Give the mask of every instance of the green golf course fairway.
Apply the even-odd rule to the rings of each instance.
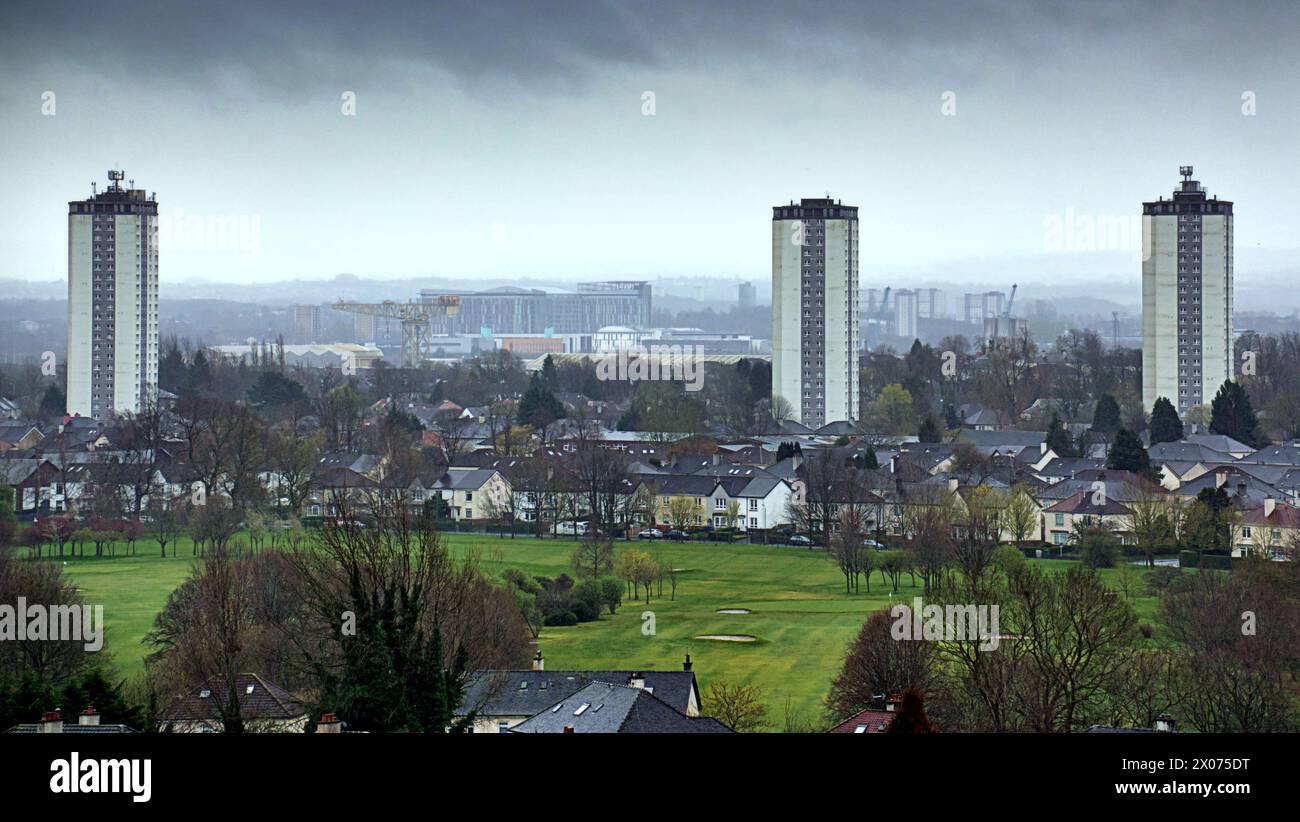
[[[824,725],[823,698],[866,614],[891,604],[889,589],[878,572],[871,575],[871,593],[846,594],[843,576],[823,552],[801,548],[739,544],[618,542],[616,551],[631,547],[656,554],[679,570],[676,599],[669,599],[669,585],[649,603],[625,601],[616,614],[573,627],[545,627],[539,641],[547,669],[678,669],[689,653],[702,689],[718,679],[759,686],[768,707],[768,724],[777,730],[783,726],[788,704],[802,722]],[[144,543],[137,545],[138,555],[67,561],[64,569],[89,604],[103,604],[107,646],[122,677],[140,675],[148,648],[142,642],[169,593],[185,579],[194,561],[187,540],[179,546],[176,557],[161,558]],[[443,539],[460,556],[476,555],[483,571],[495,577],[511,566],[532,575],[553,577],[568,572],[574,540],[449,534]],[[1144,594],[1132,600],[1141,620],[1154,624],[1155,599]],[[732,642],[696,638],[722,634],[753,635],[755,642]],[[905,573],[895,600],[921,594]],[[1036,560],[1046,567],[1063,568],[1074,563],[1060,560]],[[750,614],[719,614],[718,609],[749,609]],[[1115,572],[1107,569],[1103,574],[1109,581]]]

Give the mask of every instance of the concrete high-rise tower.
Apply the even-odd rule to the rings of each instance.
[[[859,299],[858,278],[859,256],[858,209],[827,198],[806,200],[773,208],[772,239],[773,399],[788,402],[790,418],[814,429],[832,421],[859,419]]]
[[[920,296],[918,291],[910,289],[899,289],[894,291],[895,331],[896,336],[912,339],[918,338],[918,327]]]
[[[109,185],[103,192],[93,191],[90,199],[70,202],[68,222],[68,314],[67,413],[104,420],[123,413],[137,413],[155,403],[157,395],[159,338],[158,311],[158,207],[155,199],[133,185],[123,189],[124,171],[108,171]]]
[[[1180,168],[1183,179],[1170,199],[1143,203],[1142,321],[1143,343],[1143,402],[1148,413],[1158,397],[1168,397],[1180,414],[1197,405],[1208,404],[1222,383],[1234,377],[1232,348],[1233,268],[1233,203],[1208,197],[1203,186],[1192,178],[1192,166]]]

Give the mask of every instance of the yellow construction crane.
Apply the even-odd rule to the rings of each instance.
[[[419,367],[427,352],[432,319],[437,316],[456,316],[459,312],[459,295],[440,295],[435,300],[422,302],[409,301],[404,303],[389,300],[381,303],[363,303],[341,300],[332,305],[335,310],[396,320],[402,324],[402,367]]]

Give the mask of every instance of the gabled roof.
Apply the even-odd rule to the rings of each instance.
[[[956,440],[969,442],[975,445],[990,448],[996,448],[1007,452],[1013,447],[1017,449],[1027,446],[1036,446],[1046,441],[1046,432],[1038,431],[1003,430],[978,430],[962,429]]]
[[[1253,451],[1250,446],[1226,435],[1210,434],[1191,434],[1184,437],[1184,441],[1195,444],[1203,445],[1214,450],[1227,453],[1239,453]]]
[[[479,489],[489,482],[494,475],[498,473],[494,468],[485,468],[471,469],[465,468],[451,468],[436,482],[437,488],[474,491]]]
[[[887,711],[872,709],[865,709],[852,716],[829,729],[828,733],[884,733],[895,714]]]
[[[1148,454],[1152,463],[1156,463],[1173,461],[1180,462],[1194,462],[1208,461],[1227,462],[1233,459],[1228,452],[1214,449],[1200,443],[1181,441],[1157,443],[1148,448]]]
[[[241,673],[236,676],[236,694],[244,720],[291,720],[305,716],[307,711],[303,704],[289,692],[254,673]],[[227,688],[223,677],[216,676],[176,700],[161,713],[160,718],[165,722],[190,721],[219,721],[220,716],[216,706],[226,698]]]
[[[1294,466],[1300,466],[1300,441],[1293,441],[1285,444],[1268,446],[1243,457],[1238,462],[1247,463],[1259,463]],[[1242,447],[1248,449],[1248,445]]]
[[[1240,507],[1253,507],[1262,505],[1266,498],[1280,496],[1277,489],[1235,466],[1218,467],[1181,485],[1176,492],[1180,497],[1194,497],[1203,490],[1222,487],[1225,493]],[[1224,481],[1221,487],[1218,482],[1218,476],[1223,476]]]
[[[1044,514],[1066,513],[1077,515],[1108,516],[1128,516],[1133,512],[1129,507],[1104,495],[1100,504],[1095,501],[1093,492],[1081,491],[1044,509]]]
[[[570,696],[593,682],[625,684],[631,680],[633,672],[612,670],[596,671],[554,670],[498,670],[481,672],[471,676],[466,684],[462,703],[456,710],[457,715],[465,715],[472,708],[482,717],[510,717],[531,716]],[[648,671],[641,672],[647,690],[676,710],[685,713],[693,700],[697,707],[700,703],[699,691],[693,671]]]
[[[1056,457],[1048,462],[1043,468],[1037,471],[1038,476],[1047,477],[1069,478],[1080,472],[1084,471],[1104,469],[1105,461],[1097,459],[1078,457]]]
[[[1276,501],[1272,515],[1265,515],[1265,506],[1245,510],[1242,515],[1242,523],[1246,525],[1293,529],[1300,529],[1300,508]]]
[[[511,729],[513,733],[710,733],[728,733],[732,731],[716,720],[704,717],[690,717],[674,708],[646,689],[596,681],[543,710]]]
[[[1109,498],[1125,503],[1134,501],[1144,494],[1160,495],[1166,493],[1166,489],[1132,472],[1110,469],[1090,469],[1077,472],[1074,477],[1062,480],[1041,490],[1038,494],[1040,501],[1057,501],[1065,499],[1081,491],[1085,491],[1090,494],[1094,491],[1094,483],[1101,481],[1104,485],[1104,492]]]

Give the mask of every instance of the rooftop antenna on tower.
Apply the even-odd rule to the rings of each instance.
[[[125,179],[125,171],[113,170],[108,170],[108,177],[111,183],[110,188],[111,191],[121,191],[120,183]]]
[[[1192,177],[1193,171],[1193,166],[1188,165],[1186,166],[1180,166],[1180,173],[1183,177],[1185,181],[1190,181]]]

